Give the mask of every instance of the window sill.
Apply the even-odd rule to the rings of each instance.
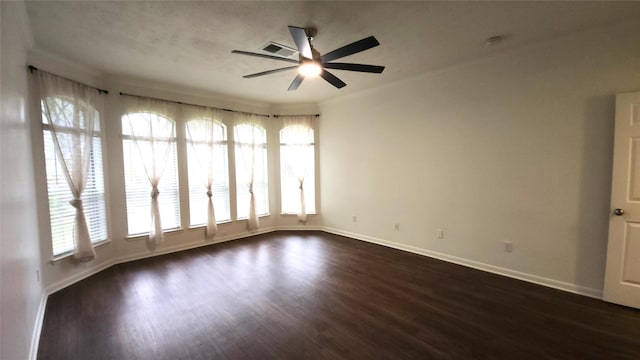
[[[140,240],[144,238],[148,238],[149,234],[150,233],[140,233],[142,234],[138,234],[128,235],[124,238],[128,241],[133,241]],[[179,232],[183,230],[182,228],[174,228],[172,229],[168,229],[163,231],[163,234],[168,234],[175,233]]]
[[[267,213],[266,214],[262,214],[256,216],[259,218],[261,218],[271,216],[271,214]],[[233,221],[244,221],[249,219],[246,217],[242,217],[244,218],[238,218]]]
[[[67,252],[53,256],[49,261],[49,263],[54,264],[58,263],[72,257],[73,253],[73,251],[69,251]],[[107,239],[108,240],[103,240],[92,244],[94,249],[110,243],[112,241]]]
[[[189,226],[188,230],[197,230],[206,228],[207,225],[206,224],[203,224],[199,225],[195,225]],[[229,224],[233,222],[232,220],[223,220],[225,221],[216,222],[216,225],[220,225]]]
[[[295,213],[280,213],[281,216],[296,216],[299,214]],[[306,213],[306,215],[317,215],[317,213],[315,212],[309,212],[311,213]]]
[[[162,232],[164,234],[168,234],[177,233],[183,231],[191,231],[198,230],[206,228],[206,225],[202,225],[190,226],[187,228],[178,228],[168,229]],[[139,234],[128,235],[124,238],[128,241],[136,241],[141,240],[148,237],[150,233],[143,233]],[[232,223],[234,220],[224,220],[226,221],[217,222],[217,225],[228,224]]]

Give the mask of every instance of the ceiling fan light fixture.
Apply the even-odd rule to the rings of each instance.
[[[322,70],[322,69],[321,65],[317,62],[313,61],[309,61],[302,63],[299,67],[299,74],[305,77],[305,78],[316,77],[321,74]]]

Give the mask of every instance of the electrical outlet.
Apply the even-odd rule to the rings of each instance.
[[[394,230],[395,230],[399,231],[400,229],[400,223],[395,223],[394,226]]]
[[[444,239],[444,230],[441,229],[437,229],[436,232],[436,238],[439,239]]]
[[[504,244],[504,251],[510,253],[513,251],[513,243],[511,242],[506,241],[502,244]]]
[[[354,215],[352,217],[352,222],[357,222],[357,217],[358,216]]]

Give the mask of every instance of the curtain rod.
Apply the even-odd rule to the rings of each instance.
[[[76,83],[92,88],[96,90],[101,94],[106,94],[110,93],[106,90],[89,85],[80,82],[75,80],[64,77],[42,70],[41,70],[36,67],[32,65],[28,65],[28,70],[29,68],[30,73],[32,73],[36,71],[41,71],[58,77]]]
[[[242,113],[246,114],[262,116],[267,117],[271,117],[270,115],[253,113],[223,108],[216,108],[214,107],[188,103],[179,101],[157,98],[126,93],[120,92],[119,95],[126,96],[146,98],[150,98],[158,100],[180,104],[196,106],[205,107],[209,107],[220,110],[235,113]],[[109,94],[109,91],[104,89],[99,88],[82,83],[75,80],[64,77],[39,69],[32,65],[28,65],[28,68],[31,74],[36,71],[40,71],[48,73],[58,77],[90,87],[96,89],[100,93]],[[277,118],[285,116],[313,116],[318,117],[321,115],[319,114],[289,115],[275,115],[274,113],[273,117]]]
[[[239,113],[269,117],[271,115],[253,113],[234,110],[230,109],[222,108],[218,108],[210,106],[201,105],[172,100],[157,98],[153,97],[143,96],[132,94],[120,92],[119,94],[122,96],[126,96],[142,98],[147,98],[157,100],[174,103],[202,107],[208,107],[213,108],[219,110],[235,113]]]
[[[312,114],[296,115],[275,115],[274,113],[273,117],[276,118],[290,116],[311,116],[318,117],[321,115],[319,114]]]

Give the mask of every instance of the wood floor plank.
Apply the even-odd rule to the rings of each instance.
[[[117,265],[51,295],[48,300],[38,352],[38,359],[633,359],[640,359],[640,311],[401,251],[321,232],[278,232]]]

